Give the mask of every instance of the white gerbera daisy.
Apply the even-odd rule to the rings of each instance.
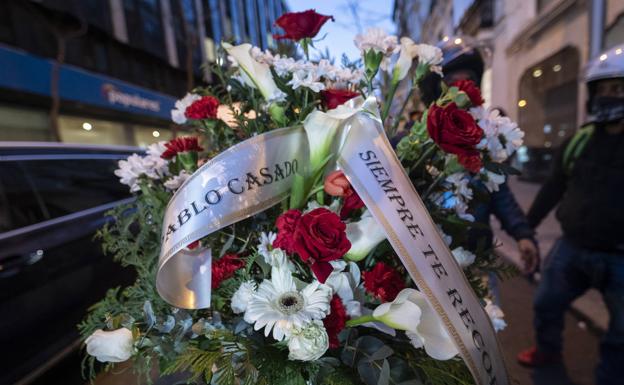
[[[324,319],[331,309],[329,303],[332,296],[332,289],[328,286],[317,281],[312,282],[300,291],[296,287],[290,271],[286,268],[273,266],[270,280],[264,280],[248,302],[244,317],[245,321],[254,325],[255,330],[265,329],[265,337],[273,331],[273,337],[280,342],[295,328],[300,328],[314,320]]]

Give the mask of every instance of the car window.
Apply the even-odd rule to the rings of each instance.
[[[38,198],[34,191],[34,187],[29,181],[18,162],[0,162],[0,233],[8,231],[40,222],[46,219],[43,201]]]
[[[119,183],[118,178],[114,175],[114,171],[117,167],[117,159],[61,159],[59,160],[37,160],[21,161],[20,165],[30,182],[34,186],[36,195],[43,203],[45,215],[49,220],[83,210],[124,199],[130,196],[127,187]]]

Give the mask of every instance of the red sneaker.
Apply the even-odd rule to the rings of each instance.
[[[539,367],[549,365],[555,363],[560,362],[561,358],[560,354],[552,353],[541,352],[537,350],[537,347],[532,347],[521,352],[517,355],[517,359],[519,363],[525,366],[532,367]]]

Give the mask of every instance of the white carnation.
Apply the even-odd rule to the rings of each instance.
[[[371,49],[377,52],[381,52],[388,57],[399,50],[399,46],[397,37],[393,35],[388,35],[382,28],[370,28],[363,34],[359,34],[355,36],[354,42],[357,47],[363,54]]]
[[[168,164],[166,160],[154,155],[141,156],[134,153],[125,160],[120,160],[118,163],[119,168],[113,173],[120,178],[120,183],[130,186],[130,191],[135,192],[140,191],[140,187],[138,183],[139,179],[144,175],[151,179],[157,180],[169,175]],[[158,150],[154,147],[147,150],[154,153]]]
[[[326,352],[329,347],[329,338],[322,321],[315,320],[300,328],[294,328],[288,340],[289,356],[288,355],[289,360],[312,361],[319,359]]]
[[[256,286],[255,282],[250,280],[250,281],[243,282],[237,290],[233,295],[231,301],[231,308],[235,314],[239,314],[245,312],[248,304],[256,290]]]
[[[431,71],[438,73],[442,76],[442,69],[440,65],[443,59],[443,55],[441,49],[437,47],[431,45],[425,44],[417,44],[415,50],[418,57],[419,63],[431,66]]]

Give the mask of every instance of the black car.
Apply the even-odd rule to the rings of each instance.
[[[118,161],[133,153],[141,153],[142,149],[130,147],[0,142],[0,337],[1,357],[0,384],[53,383],[42,379],[72,356],[78,363],[72,363],[66,378],[79,376],[78,350],[80,346],[76,325],[84,316],[88,307],[102,297],[108,288],[132,283],[133,273],[114,262],[110,256],[104,256],[94,234],[106,221],[104,213],[115,206],[132,200],[128,187],[121,184],[114,174]]]

